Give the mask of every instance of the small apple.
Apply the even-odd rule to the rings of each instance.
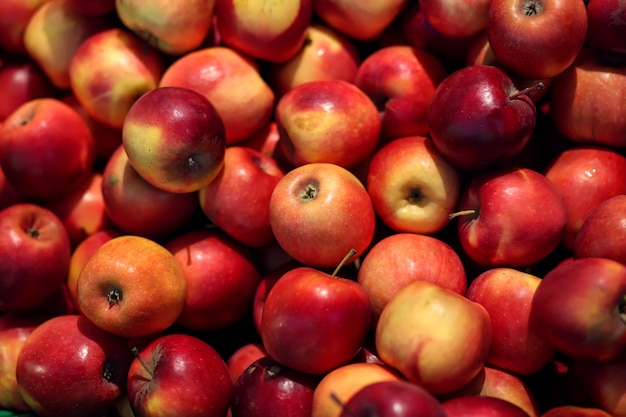
[[[257,360],[267,356],[267,352],[262,343],[257,341],[258,342],[250,342],[243,345],[238,348],[228,356],[226,362],[232,382],[235,384],[237,380],[241,375],[244,372]]]
[[[583,223],[578,233],[574,242],[573,254],[575,258],[581,258],[596,257],[612,259],[626,265],[626,220],[625,213],[626,195],[621,194],[610,198],[601,203],[592,210]]]

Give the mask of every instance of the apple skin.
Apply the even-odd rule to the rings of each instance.
[[[171,236],[189,224],[199,210],[198,193],[175,193],[167,192],[153,186],[144,180],[129,163],[124,147],[121,143],[108,160],[103,171],[102,194],[108,216],[116,227],[127,234],[134,234],[153,239],[161,239]]]
[[[234,239],[247,246],[254,247],[266,246],[274,241],[274,237],[269,220],[269,203],[273,190],[280,179],[284,176],[284,172],[275,159],[259,151],[242,146],[233,145],[226,148],[224,156],[224,166],[213,181],[199,191],[199,203],[202,210],[208,219]]]
[[[602,50],[620,53],[626,53],[626,18],[624,14],[625,7],[624,3],[617,0],[591,0],[586,3],[586,8],[588,24],[586,38],[586,43],[592,47]]]
[[[186,334],[166,334],[155,339],[140,351],[139,355],[151,370],[152,374],[148,372],[138,358],[134,359],[128,372],[127,392],[132,411],[136,416],[153,417],[173,416],[206,417],[222,417],[226,416],[233,390],[233,385],[225,362],[213,347],[199,338]]]
[[[62,315],[50,319],[35,328],[22,347],[17,361],[16,376],[20,393],[25,401],[39,417],[56,416],[92,417],[109,411],[126,390],[126,379],[132,357],[125,340],[102,330],[81,315]]]
[[[474,176],[461,194],[457,213],[462,213],[466,210],[470,210],[469,214],[460,215],[458,225],[458,236],[464,252],[477,263],[486,266],[507,266],[520,267],[532,265],[545,258],[556,249],[562,240],[566,224],[566,205],[559,189],[542,174],[527,168],[510,167],[490,170]]]
[[[441,403],[446,413],[447,417],[479,417],[488,415],[491,417],[529,417],[528,413],[516,405],[500,398],[477,395],[471,396],[462,396],[447,400]]]
[[[612,415],[601,409],[589,406],[563,405],[546,410],[540,417],[612,417]]]
[[[495,57],[501,65],[522,78],[531,79],[551,78],[559,74],[573,63],[585,43],[587,27],[587,18],[585,2],[578,0],[495,0],[490,3],[486,28],[489,41]]]
[[[539,334],[560,352],[572,358],[602,361],[609,360],[623,354],[626,348],[626,316],[624,312],[626,304],[626,266],[613,260],[601,258],[581,258],[563,264],[559,264],[546,274],[537,288],[531,305],[530,320]],[[582,299],[588,308],[580,308]]]
[[[42,98],[28,101],[16,109],[4,122],[0,131],[0,164],[10,183],[19,191],[30,198],[39,202],[44,200],[62,196],[73,190],[91,176],[95,162],[95,146],[92,134],[84,121],[76,111],[58,99],[50,98]]]
[[[295,167],[310,163],[333,163],[349,169],[366,159],[375,149],[378,144],[381,130],[381,120],[376,107],[370,98],[354,84],[339,80],[321,80],[304,83],[293,88],[279,99],[276,106],[275,118],[280,136],[278,146],[281,147],[287,160]]]
[[[385,306],[400,290],[410,283],[419,280],[433,282],[463,296],[467,289],[467,279],[463,264],[456,251],[443,241],[435,237],[420,234],[408,233],[394,233],[375,243],[364,256],[358,271],[357,279],[359,283],[368,294],[372,309],[372,324],[374,328]]]
[[[359,65],[354,82],[363,92],[369,96],[379,109],[382,119],[381,141],[386,142],[396,138],[415,135],[425,135],[429,133],[427,117],[428,107],[434,95],[436,87],[448,75],[448,71],[441,61],[433,55],[425,50],[406,45],[391,45],[377,49],[366,57]]]
[[[231,238],[218,228],[194,230],[180,233],[163,244],[171,252],[183,270],[187,289],[184,307],[177,319],[177,324],[187,329],[207,331],[226,328],[233,325],[250,312],[255,291],[261,279],[260,273],[253,262],[251,251],[245,246]]]
[[[491,323],[488,312],[483,306],[468,299],[464,296],[428,281],[414,281],[403,288],[387,303],[380,316],[375,332],[375,344],[378,355],[383,362],[401,372],[406,379],[423,387],[429,392],[438,395],[451,392],[470,382],[481,371],[488,356],[491,339]]]
[[[122,141],[130,163],[140,176],[154,186],[168,192],[183,193],[198,191],[213,181],[223,167],[226,142],[226,134],[224,124],[217,110],[205,96],[193,90],[181,87],[159,87],[146,93],[133,103],[127,114],[122,127]]]
[[[583,223],[594,208],[604,201],[614,196],[626,193],[626,184],[622,180],[626,175],[626,157],[620,152],[609,147],[591,144],[585,145],[578,144],[567,148],[555,155],[548,163],[543,172],[546,177],[558,187],[564,199],[567,211],[567,218],[563,244],[566,249],[573,250],[576,237]]]
[[[71,89],[80,103],[93,118],[109,127],[121,129],[128,111],[137,98],[157,87],[165,67],[165,59],[161,54],[129,30],[122,27],[115,27],[100,32],[87,38],[78,48],[72,58],[69,69]]]
[[[140,0],[115,0],[115,11],[123,25],[144,39],[152,46],[165,54],[179,56],[192,51],[200,47],[209,33],[213,22],[215,0],[194,0],[183,3],[173,3],[166,0],[157,0],[147,4]]]
[[[27,2],[22,0],[7,0],[0,3],[0,48],[10,54],[21,56],[27,56],[27,52],[24,43],[24,32],[30,19],[35,12],[41,5],[50,0],[36,0]]]
[[[368,248],[374,237],[376,218],[371,200],[364,186],[350,171],[335,164],[321,163],[314,163],[301,166],[290,171],[276,184],[270,200],[270,222],[275,238],[287,254],[303,264],[314,267],[329,268],[337,266],[343,258],[351,249],[355,249],[357,254],[362,254]],[[348,261],[353,262],[354,257]]]
[[[462,188],[461,174],[457,168],[447,162],[434,145],[431,138],[423,136],[407,136],[392,140],[373,153],[367,169],[366,188],[379,218],[393,231],[431,235],[440,231],[450,222],[449,215],[455,210]]]
[[[32,325],[18,325],[4,329],[0,329],[0,409],[6,409],[27,411],[31,408],[25,403],[19,392],[16,376],[17,359],[21,350],[27,338],[38,325],[33,323]]]
[[[0,274],[3,278],[0,282],[0,311],[7,313],[14,312],[29,312],[38,308],[59,289],[64,282],[68,270],[71,253],[70,241],[63,224],[57,216],[49,210],[41,206],[30,203],[21,203],[6,208],[0,211],[0,233],[3,249],[0,253]]]
[[[264,346],[270,356],[287,367],[308,374],[323,375],[353,359],[362,347],[369,330],[371,310],[368,296],[359,284],[350,279],[338,277],[310,267],[299,267],[286,272],[274,285],[267,296],[264,305],[261,326],[261,335]],[[342,335],[338,340],[335,335]]]
[[[269,3],[257,0],[246,2],[240,2],[233,0],[216,0],[216,16],[218,28],[223,44],[256,59],[272,62],[285,62],[297,54],[304,44],[307,30],[313,17],[312,0],[282,0]]]
[[[626,380],[624,376],[626,373],[626,355],[623,353],[615,359],[605,361],[583,360],[576,360],[572,365],[572,370],[574,377],[579,385],[586,394],[591,402],[591,406],[597,407],[614,417],[622,417],[626,416]]]
[[[560,74],[554,78],[550,94],[550,116],[556,130],[570,140],[580,143],[589,143],[620,148],[626,146],[626,124],[622,116],[626,110],[626,104],[623,99],[626,92],[626,65],[613,65],[602,61],[599,52],[589,48],[584,48],[578,55],[574,63]]]
[[[612,259],[626,265],[626,219],[624,216],[626,205],[626,195],[622,194],[610,198],[601,203],[592,210],[583,223],[578,233],[574,242],[573,252],[574,258],[581,258],[596,257]]]
[[[267,356],[267,352],[261,342],[255,341],[257,342],[250,342],[242,345],[230,354],[227,359],[226,362],[232,382],[235,384],[237,380],[243,372],[247,370],[249,366],[257,360]]]
[[[536,125],[536,109],[532,100],[525,94],[521,94],[509,76],[498,67],[486,65],[473,65],[460,68],[449,75],[438,85],[430,104],[427,115],[430,135],[436,148],[450,163],[462,170],[471,171],[483,170],[502,164],[516,156],[527,144]]]
[[[183,309],[186,297],[186,280],[182,269],[172,253],[155,241],[139,236],[123,235],[114,238],[102,244],[83,266],[77,282],[77,294],[80,311],[96,325],[106,331],[125,338],[134,338],[156,334],[173,325]]]
[[[435,29],[444,35],[453,38],[460,38],[472,36],[482,32],[486,29],[491,0],[469,0],[465,1],[443,0],[419,0],[420,7],[426,18]]]

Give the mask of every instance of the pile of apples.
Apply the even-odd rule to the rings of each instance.
[[[52,417],[366,417],[423,416],[440,417],[626,417],[626,2],[619,0],[29,0],[0,1],[0,415]]]

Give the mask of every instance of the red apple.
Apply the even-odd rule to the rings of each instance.
[[[232,382],[236,383],[237,379],[257,360],[267,356],[267,352],[261,342],[250,342],[241,346],[229,355],[226,362]]]
[[[438,31],[444,35],[453,38],[460,38],[472,36],[481,33],[486,29],[491,0],[467,0],[463,1],[451,0],[419,0],[420,7],[429,23]]]
[[[5,0],[0,3],[0,48],[8,53],[23,56],[28,56],[24,44],[24,32],[30,19],[35,12],[41,5],[50,0],[35,0],[31,1],[15,0]]]
[[[0,167],[0,210],[8,207],[14,204],[26,202],[28,200],[27,197],[20,192],[10,183],[5,174],[1,166]]]
[[[472,177],[461,197],[457,212],[453,215],[458,216],[458,234],[463,251],[477,263],[487,266],[512,266],[516,267],[529,266],[542,260],[555,250],[561,241],[565,230],[567,212],[563,197],[557,187],[545,176],[535,171],[525,168],[510,167],[487,171]]]
[[[588,24],[586,38],[586,43],[592,47],[602,50],[620,53],[626,53],[626,18],[624,15],[626,5],[622,2],[618,0],[591,0],[586,3],[586,10]]]
[[[515,404],[500,398],[477,395],[461,396],[444,401],[442,405],[446,413],[446,417],[481,417],[485,416],[496,417],[529,417],[529,414]]]
[[[273,119],[259,129],[244,139],[238,142],[238,145],[251,148],[271,157],[274,157],[276,146],[279,139],[279,135],[276,123]]]
[[[357,254],[362,254],[369,246],[373,239],[376,220],[371,200],[364,186],[350,171],[335,164],[321,163],[313,163],[301,166],[287,173],[276,185],[270,200],[270,222],[275,238],[283,249],[296,260],[308,266],[327,268],[336,266],[351,249],[355,249]]]
[[[612,415],[603,410],[599,408],[588,406],[562,405],[547,410],[541,414],[541,417],[612,417]]]
[[[91,176],[95,161],[95,147],[93,137],[87,125],[76,111],[58,99],[50,98],[41,98],[26,102],[13,112],[5,121],[0,132],[0,164],[10,183],[20,192],[29,197],[38,201],[62,196],[72,191]]]
[[[20,352],[26,340],[39,323],[19,325],[4,329],[0,329],[0,409],[22,410],[26,411],[31,409],[24,401],[20,394],[16,376],[17,360]]]
[[[589,399],[592,407],[600,408],[613,417],[622,417],[626,416],[626,354],[622,353],[620,356],[614,359],[605,361],[575,361],[572,366],[574,376],[577,382]]]
[[[551,78],[562,72],[573,63],[585,42],[587,27],[587,18],[585,2],[579,0],[492,0],[489,7],[486,29],[491,48],[498,62],[522,78],[531,79]]]
[[[23,203],[8,207],[0,211],[0,233],[3,248],[0,255],[0,311],[7,313],[14,312],[28,312],[37,309],[60,289],[65,280],[68,270],[71,253],[70,241],[62,222],[53,212],[40,206],[29,203]]]
[[[111,410],[125,391],[126,378],[132,357],[125,340],[102,330],[81,315],[62,315],[50,319],[34,329],[22,347],[17,361],[16,376],[20,393],[28,406],[39,416],[60,416],[91,417],[103,414]]]
[[[158,337],[139,351],[128,372],[128,397],[132,411],[136,416],[153,417],[168,415],[199,417],[226,417],[233,389],[233,385],[225,362],[214,348],[199,338],[186,334],[169,334]]]

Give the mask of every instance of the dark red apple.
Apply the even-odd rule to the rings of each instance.
[[[626,5],[623,1],[617,0],[588,0],[586,3],[587,20],[588,24],[586,38],[587,45],[602,50],[620,53],[626,53]]]
[[[473,395],[461,396],[444,401],[442,405],[446,413],[447,417],[483,417],[487,416],[492,417],[530,417],[528,413],[516,405],[503,399],[489,396]]]

